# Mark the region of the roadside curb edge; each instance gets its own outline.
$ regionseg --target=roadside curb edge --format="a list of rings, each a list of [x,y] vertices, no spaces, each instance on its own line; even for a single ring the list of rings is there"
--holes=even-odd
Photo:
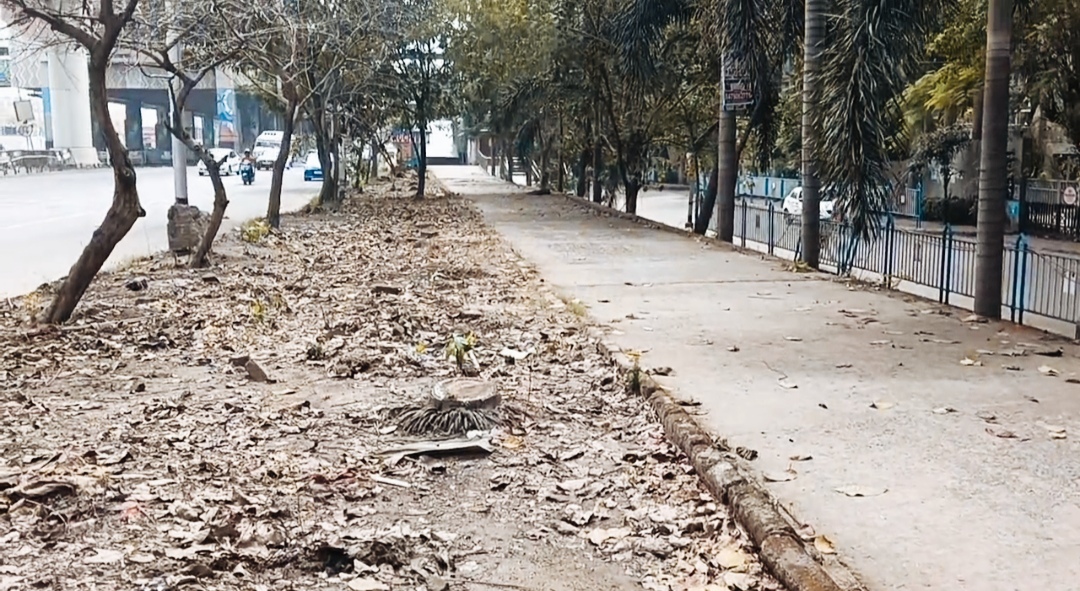
[[[851,573],[844,572],[845,585],[841,585],[812,554],[785,516],[781,512],[771,494],[727,453],[720,450],[713,442],[713,438],[660,384],[638,367],[642,395],[657,415],[667,438],[686,455],[708,491],[719,501],[731,507],[736,522],[746,530],[769,571],[790,591],[851,591],[862,588]],[[625,372],[634,371],[634,366],[621,350],[605,341],[597,331],[591,330],[598,341],[598,351]],[[830,566],[833,570],[846,570],[842,565]]]

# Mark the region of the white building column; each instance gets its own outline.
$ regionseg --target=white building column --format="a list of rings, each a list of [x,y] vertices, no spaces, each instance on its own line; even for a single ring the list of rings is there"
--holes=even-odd
[[[51,124],[55,149],[69,149],[75,163],[79,166],[97,166],[100,162],[97,151],[94,147],[93,140],[89,85],[88,60],[85,50],[67,47],[55,47],[47,50],[48,78],[50,97]]]

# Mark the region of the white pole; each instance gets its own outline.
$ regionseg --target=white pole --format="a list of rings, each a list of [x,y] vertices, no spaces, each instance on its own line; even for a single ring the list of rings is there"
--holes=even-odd
[[[172,135],[172,164],[173,170],[175,202],[181,205],[188,205],[187,166],[187,147],[181,139]],[[177,106],[174,101],[170,101],[171,126],[179,123],[182,127],[186,122],[182,112],[177,113]],[[182,58],[182,50],[178,42],[170,51],[170,58],[174,64],[178,64]],[[173,81],[173,97],[177,96],[182,88],[182,83],[177,76]]]

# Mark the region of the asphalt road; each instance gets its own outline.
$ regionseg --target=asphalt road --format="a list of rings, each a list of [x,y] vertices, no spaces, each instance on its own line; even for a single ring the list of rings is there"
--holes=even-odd
[[[112,173],[110,169],[98,169],[0,177],[0,298],[27,293],[43,283],[64,277],[104,216],[112,200]],[[141,202],[148,215],[139,221],[114,251],[106,266],[113,266],[135,257],[143,256],[167,249],[166,213],[174,198],[172,168],[140,168],[138,172],[138,186]],[[270,172],[258,172],[253,186],[243,186],[238,176],[225,177],[225,182],[230,201],[222,231],[227,232],[247,220],[265,215],[270,182]],[[301,167],[286,171],[282,199],[282,211],[294,211],[308,203],[318,190],[317,183],[304,183]],[[198,176],[194,167],[190,167],[188,180],[190,203],[208,211],[212,208],[213,194],[209,178]]]

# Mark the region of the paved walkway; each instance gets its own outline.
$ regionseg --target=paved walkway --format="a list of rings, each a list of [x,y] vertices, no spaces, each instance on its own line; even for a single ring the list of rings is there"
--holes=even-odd
[[[1079,349],[1018,326],[961,322],[966,313],[911,298],[853,287],[816,275],[789,272],[780,262],[596,214],[562,198],[530,196],[471,167],[441,167],[433,170],[451,189],[475,200],[489,222],[564,296],[580,299],[617,345],[627,350],[642,350],[644,367],[672,367],[673,376],[659,379],[681,397],[701,401],[705,424],[735,444],[759,451],[755,466],[764,474],[782,475],[790,466],[797,476],[768,486],[797,517],[834,541],[841,556],[872,590],[1072,591],[1080,580],[1080,385],[1066,380],[1080,375]],[[852,498],[836,490],[856,486],[876,496]],[[1057,359],[1033,353],[1062,346],[1065,354]]]

